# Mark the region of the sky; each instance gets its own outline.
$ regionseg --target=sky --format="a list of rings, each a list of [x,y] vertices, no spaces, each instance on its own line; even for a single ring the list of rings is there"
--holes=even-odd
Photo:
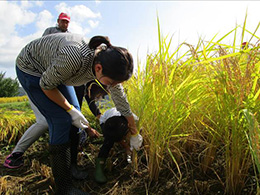
[[[69,25],[69,31],[73,33],[81,34],[90,39],[92,37],[96,35],[104,35],[109,37],[112,45],[124,47],[128,49],[133,56],[135,67],[144,65],[146,54],[155,53],[159,50],[157,16],[159,19],[161,33],[163,37],[172,37],[171,47],[171,51],[175,51],[182,42],[186,42],[192,45],[196,45],[200,37],[206,41],[211,39],[216,35],[220,38],[239,25],[243,26],[247,11],[246,29],[251,32],[254,32],[260,20],[260,1],[158,1],[136,1],[108,1],[97,0],[81,1],[35,1],[37,0],[25,1],[1,0],[0,3],[0,72],[5,72],[5,77],[16,78],[15,67],[15,60],[20,51],[26,44],[35,39],[41,37],[46,28],[56,25],[58,15],[62,12],[68,13],[71,17],[71,21]],[[251,37],[249,33],[245,36],[244,41],[248,41]],[[260,37],[259,29],[255,34]],[[232,36],[230,43],[234,40]]]

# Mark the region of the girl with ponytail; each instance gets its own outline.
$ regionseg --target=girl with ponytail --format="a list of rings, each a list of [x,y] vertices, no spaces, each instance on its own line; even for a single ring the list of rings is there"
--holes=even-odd
[[[129,79],[133,72],[133,60],[131,54],[124,48],[113,46],[108,38],[103,36],[96,36],[87,41],[83,36],[71,33],[56,33],[36,39],[27,44],[21,51],[17,57],[16,62],[16,69],[17,77],[30,99],[47,120],[49,129],[49,145],[53,175],[55,180],[57,194],[68,194],[72,193],[79,194],[83,193],[72,186],[71,173],[69,170],[71,165],[70,158],[70,129],[72,124],[76,128],[81,128],[86,130],[88,134],[94,134],[98,137],[98,133],[90,127],[88,120],[84,117],[80,110],[80,102],[78,100],[73,86],[81,86],[92,81],[105,85],[118,111],[128,120],[129,126],[132,136],[130,141],[132,148],[139,149],[142,138],[137,131],[132,112],[129,105],[121,83]]]
[[[133,70],[133,60],[131,55],[126,48],[112,46],[108,37],[98,36],[96,36],[91,39],[89,43],[89,47],[96,50],[96,52],[93,65],[100,64],[101,64],[103,69],[102,73],[104,77],[105,76],[109,77],[115,81],[119,83],[127,80],[132,76]]]

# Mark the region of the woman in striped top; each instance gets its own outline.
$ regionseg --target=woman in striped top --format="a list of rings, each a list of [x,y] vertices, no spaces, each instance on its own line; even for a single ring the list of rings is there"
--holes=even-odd
[[[131,54],[124,48],[112,46],[108,38],[101,36],[95,36],[89,42],[82,36],[70,33],[58,33],[46,36],[35,40],[26,45],[21,51],[16,60],[16,70],[18,79],[32,101],[45,117],[48,123],[50,140],[49,145],[51,157],[51,165],[58,193],[67,194],[77,189],[72,187],[70,171],[70,150],[69,135],[71,124],[79,128],[90,129],[89,124],[87,120],[80,111],[79,103],[76,96],[73,86],[79,86],[90,81],[96,80],[104,85],[106,85],[111,95],[111,97],[118,111],[127,118],[132,136],[132,144],[135,149],[139,149],[136,139],[138,134],[132,113],[122,86],[120,83],[127,80],[131,77],[133,70],[133,60]]]

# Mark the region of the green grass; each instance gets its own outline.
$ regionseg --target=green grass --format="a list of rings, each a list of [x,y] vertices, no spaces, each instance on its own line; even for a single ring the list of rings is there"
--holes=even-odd
[[[23,111],[25,113],[32,113],[32,110],[30,105],[28,101],[23,101],[25,102],[20,102],[4,103],[0,104],[0,107],[1,113],[5,113],[9,111]]]

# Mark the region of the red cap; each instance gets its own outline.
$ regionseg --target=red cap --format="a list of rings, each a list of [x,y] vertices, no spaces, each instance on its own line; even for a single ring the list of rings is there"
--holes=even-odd
[[[58,18],[60,20],[68,20],[66,21],[70,22],[70,16],[67,14],[62,12],[62,14],[61,12]]]

